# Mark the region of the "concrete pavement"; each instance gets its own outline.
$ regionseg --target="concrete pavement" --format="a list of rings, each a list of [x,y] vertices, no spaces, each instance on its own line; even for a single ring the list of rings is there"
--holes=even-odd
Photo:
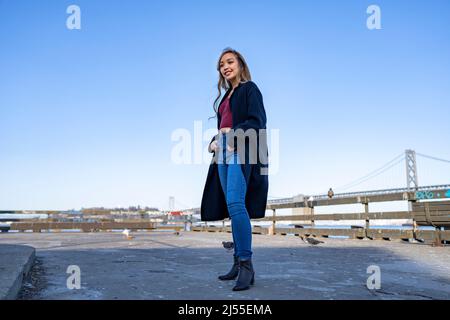
[[[39,290],[25,297],[29,299],[228,299],[426,299],[450,299],[450,247],[438,247],[394,241],[334,239],[322,239],[326,243],[315,246],[307,245],[296,236],[266,235],[253,235],[253,258],[256,274],[254,286],[249,291],[232,292],[234,281],[219,282],[217,276],[228,271],[232,262],[232,253],[222,248],[221,241],[231,241],[231,233],[191,232],[182,232],[178,235],[172,232],[141,232],[133,234],[134,238],[128,241],[121,233],[0,233],[0,246],[7,244],[27,245],[36,248],[36,256],[41,265],[34,278],[40,281]],[[372,265],[379,266],[381,274],[381,289],[369,290],[366,285],[368,277],[367,268]],[[81,289],[68,289],[67,280],[71,275],[65,272],[70,265],[80,267]]]

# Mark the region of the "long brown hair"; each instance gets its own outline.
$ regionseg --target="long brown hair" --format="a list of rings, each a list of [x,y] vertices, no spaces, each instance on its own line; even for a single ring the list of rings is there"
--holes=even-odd
[[[229,53],[233,53],[238,61],[239,67],[239,72],[237,76],[240,82],[244,83],[251,80],[251,75],[247,64],[243,56],[239,52],[235,50],[230,47],[226,47],[222,52],[218,60],[217,65],[217,69],[219,73],[219,78],[217,86],[218,91],[218,95],[214,101],[213,106],[214,111],[216,115],[208,119],[213,118],[217,115],[218,109],[217,103],[218,103],[222,94],[221,88],[227,90],[233,85],[224,78],[220,71],[220,61],[224,54]]]

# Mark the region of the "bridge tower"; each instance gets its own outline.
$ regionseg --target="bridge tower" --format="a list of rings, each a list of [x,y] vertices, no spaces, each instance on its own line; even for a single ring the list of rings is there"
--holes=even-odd
[[[407,149],[405,152],[406,173],[407,175],[407,187],[410,191],[412,189],[417,190],[419,185],[418,184],[417,169],[416,158],[416,154],[414,150]]]
[[[171,196],[169,198],[169,210],[172,211],[175,209],[175,197]]]

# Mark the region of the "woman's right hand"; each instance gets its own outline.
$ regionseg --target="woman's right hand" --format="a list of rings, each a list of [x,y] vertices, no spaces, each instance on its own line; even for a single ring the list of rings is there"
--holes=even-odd
[[[210,145],[210,149],[211,151],[209,152],[214,152],[212,151],[216,152],[218,148],[218,144],[217,140],[214,140]]]

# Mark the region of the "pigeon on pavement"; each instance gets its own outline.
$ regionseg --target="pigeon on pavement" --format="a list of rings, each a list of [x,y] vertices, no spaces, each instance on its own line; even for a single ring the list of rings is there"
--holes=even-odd
[[[224,248],[228,250],[232,250],[234,247],[234,243],[232,242],[222,241],[222,244]]]
[[[313,238],[300,236],[300,237],[302,240],[304,242],[308,244],[315,245],[317,245],[321,243],[324,243],[324,241],[321,241]]]

